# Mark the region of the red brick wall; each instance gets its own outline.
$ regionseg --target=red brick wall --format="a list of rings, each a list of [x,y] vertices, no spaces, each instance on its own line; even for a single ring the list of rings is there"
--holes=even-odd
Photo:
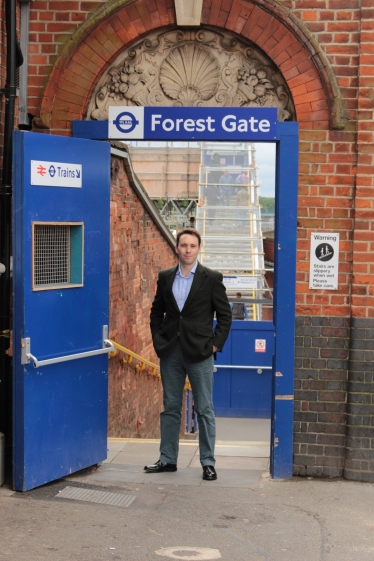
[[[373,136],[374,126],[374,3],[370,0],[362,0],[361,24],[359,64],[357,134],[357,175],[355,199],[355,223],[353,255],[352,315],[356,317],[363,317],[374,318],[374,198],[374,140]]]
[[[121,3],[122,9],[110,14],[106,1],[89,2],[69,0],[65,1],[54,0],[44,1],[38,0],[31,4],[30,87],[29,93],[30,113],[37,116],[42,115],[43,121],[40,126],[46,125],[59,134],[68,134],[70,120],[82,118],[87,98],[96,79],[116,55],[129,44],[153,29],[175,23],[174,0],[128,0]],[[54,75],[51,81],[50,74],[53,67]],[[64,73],[64,83],[61,82],[61,73]]]
[[[374,316],[374,250],[373,193],[374,24],[372,0],[203,0],[203,24],[235,32],[262,48],[283,73],[292,94],[300,130],[298,224],[295,398],[295,474],[340,476],[348,453],[346,446],[356,422],[362,424],[363,433],[374,423],[370,411],[361,423],[359,416],[365,413],[355,404],[360,398],[363,402],[372,395],[372,388],[358,387],[363,375],[359,368],[365,368],[365,381],[372,371],[372,324]],[[33,2],[32,12],[30,112],[41,117],[39,124],[57,134],[70,134],[71,120],[83,118],[87,102],[98,77],[121,50],[153,30],[175,25],[173,0],[134,0],[122,3],[50,2]],[[111,404],[112,419],[119,417],[118,426],[110,426],[110,434],[119,434],[123,424],[131,427],[129,434],[137,434],[137,419],[142,420],[140,432],[148,426],[158,426],[155,417],[148,419],[137,394],[158,405],[157,382],[135,375],[131,367],[123,374],[118,357],[111,364],[110,390],[117,401]],[[310,233],[317,230],[339,232],[341,242],[340,249],[339,288],[335,291],[313,291],[308,288]],[[141,308],[129,310],[129,321],[118,318],[120,328],[131,341],[133,321],[146,312]],[[132,389],[134,407],[130,416],[126,407],[128,387]],[[146,234],[140,229],[134,236],[134,244]],[[364,456],[360,447],[359,454],[373,462],[373,451]],[[91,10],[93,15],[78,28],[79,18],[86,19]],[[140,298],[142,288],[137,286],[135,294]],[[145,352],[152,353],[144,338]],[[128,279],[120,269],[114,273]],[[135,228],[141,223],[139,211]],[[356,328],[356,340],[351,338]],[[347,427],[347,413],[351,420]]]
[[[352,248],[355,213],[356,163],[368,166],[371,132],[365,129],[356,136],[357,121],[358,67],[360,37],[370,42],[370,15],[369,0],[363,0],[361,11],[359,0],[309,0],[275,3],[271,0],[241,0],[223,1],[205,0],[203,11],[203,24],[221,27],[235,32],[256,43],[274,60],[287,81],[293,96],[300,128],[300,165],[297,300],[297,315],[349,316],[351,311]],[[103,3],[68,2],[65,6],[74,4],[76,12],[64,9],[56,10],[58,2],[34,2],[32,6],[33,43],[31,47],[38,52],[32,55],[33,76],[36,80],[32,91],[31,112],[40,113],[45,126],[60,134],[70,134],[70,119],[81,119],[98,74],[103,71],[119,51],[151,30],[176,23],[172,0],[160,2],[137,0],[123,4],[120,9],[85,22],[66,48],[51,72],[41,104],[42,88],[55,61],[58,48],[77,25],[78,13],[87,17],[90,9],[101,7]],[[339,289],[335,291],[310,291],[308,285],[310,232],[319,230],[339,232],[341,240]],[[364,276],[357,277],[353,313],[373,315],[374,311],[368,288],[363,289],[363,281],[370,274],[370,266],[357,263],[356,271]],[[362,109],[368,109],[371,70],[362,53],[361,58],[367,82],[360,89]],[[342,121],[339,111],[349,118],[344,129],[338,128]],[[342,96],[343,110],[334,104],[338,92]],[[355,240],[356,248],[364,248],[359,235]],[[360,126],[370,127],[370,116]],[[371,247],[365,234],[365,249]],[[372,230],[371,223],[365,228],[369,234]],[[57,25],[56,18],[66,18]],[[367,214],[358,213],[367,221]],[[361,152],[356,161],[356,150]],[[369,181],[366,176],[358,181]],[[50,21],[40,18],[53,17]]]
[[[149,360],[158,364],[158,360],[152,347],[149,326],[149,313],[155,290],[159,270],[172,266],[176,261],[176,254],[154,223],[131,187],[121,158],[112,156],[111,207],[111,251],[110,274],[110,337],[122,345]],[[157,377],[149,375],[150,369],[137,373],[135,369],[136,361],[129,365],[123,363],[123,359],[128,357],[120,352],[109,361],[109,436],[154,438],[159,436],[159,414],[162,409],[162,386]]]
[[[81,23],[85,21],[92,12],[107,3],[106,0],[90,2],[71,0],[37,0],[30,4],[30,39],[29,62],[29,113],[39,117],[41,98],[51,70],[56,61],[63,46],[71,37]]]

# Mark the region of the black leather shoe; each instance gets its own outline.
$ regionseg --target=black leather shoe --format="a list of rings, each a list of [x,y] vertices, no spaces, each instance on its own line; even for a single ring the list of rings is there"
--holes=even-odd
[[[214,466],[212,466],[206,465],[208,466],[203,466],[203,479],[206,480],[210,481],[218,479],[217,478],[217,474],[215,469]]]
[[[154,464],[145,466],[144,469],[146,473],[152,473],[171,472],[176,472],[177,470],[177,465],[175,464],[170,464],[159,460]]]

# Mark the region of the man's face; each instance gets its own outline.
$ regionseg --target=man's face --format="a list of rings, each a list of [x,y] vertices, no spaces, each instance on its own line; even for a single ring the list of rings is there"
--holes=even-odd
[[[176,252],[179,258],[180,263],[187,265],[193,265],[197,259],[198,254],[200,250],[199,242],[197,237],[193,235],[189,234],[184,234],[180,237],[178,246],[176,246]]]

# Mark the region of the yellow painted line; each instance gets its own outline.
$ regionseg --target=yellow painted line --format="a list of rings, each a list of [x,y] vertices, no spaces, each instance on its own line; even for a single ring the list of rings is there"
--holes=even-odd
[[[108,442],[115,442],[132,443],[137,442],[135,443],[148,444],[158,444],[160,443],[160,439],[149,439],[127,438],[120,438],[108,437]],[[179,444],[182,445],[194,446],[198,446],[198,441],[179,441]]]
[[[126,438],[117,438],[109,437],[107,442],[115,442],[132,443],[134,442],[142,444],[148,444],[150,443],[157,444],[161,443],[159,439],[148,439]],[[263,444],[259,442],[259,444],[243,445],[232,445],[228,443],[227,444],[217,443],[215,448],[270,448],[270,444]],[[198,447],[199,443],[197,442],[180,440],[178,445],[187,446],[193,446]]]

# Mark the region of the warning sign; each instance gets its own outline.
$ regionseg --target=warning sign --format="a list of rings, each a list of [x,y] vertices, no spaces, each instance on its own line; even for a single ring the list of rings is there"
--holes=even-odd
[[[264,339],[256,339],[255,342],[255,352],[266,352],[266,340]]]
[[[311,233],[310,260],[310,268],[309,289],[315,289],[336,290],[338,286],[339,244],[339,234],[333,233]]]

